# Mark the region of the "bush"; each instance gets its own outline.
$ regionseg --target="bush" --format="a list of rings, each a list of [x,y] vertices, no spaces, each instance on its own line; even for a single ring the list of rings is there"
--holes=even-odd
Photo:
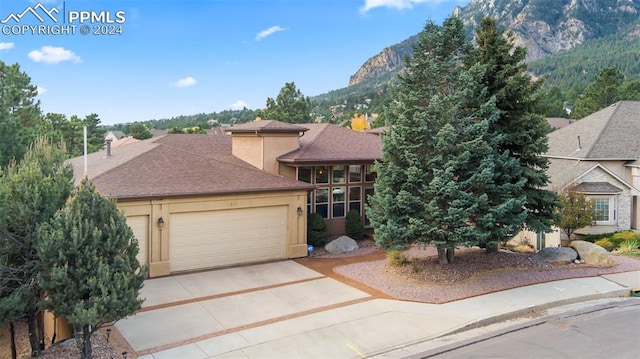
[[[615,249],[615,245],[607,238],[602,238],[602,239],[596,241],[594,244],[599,246],[607,250],[608,251],[613,251],[611,250]]]
[[[628,239],[621,242],[619,246],[615,251],[615,253],[620,254],[627,254],[638,251],[640,247],[640,240],[637,238],[631,238],[633,239]]]
[[[322,216],[318,213],[312,213],[308,215],[307,228],[307,243],[316,246],[323,246],[327,241],[328,235],[328,231],[327,226]]]
[[[581,235],[577,238],[573,238],[575,239],[587,241],[593,243],[601,239],[607,238],[612,236],[615,233],[605,233],[601,234],[597,234]]]
[[[610,238],[610,240],[614,246],[614,248],[619,248],[622,243],[629,240],[639,239],[638,234],[632,231],[620,231],[622,232],[617,232],[613,234]]]
[[[364,226],[362,222],[360,214],[358,210],[352,209],[347,213],[345,221],[345,231],[346,235],[355,240],[361,240],[364,236]]]
[[[394,250],[387,253],[387,262],[390,266],[394,266],[398,267],[401,266],[406,265],[409,261],[404,252],[405,251]]]

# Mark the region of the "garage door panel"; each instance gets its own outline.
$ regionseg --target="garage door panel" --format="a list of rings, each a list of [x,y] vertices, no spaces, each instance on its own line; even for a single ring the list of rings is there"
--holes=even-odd
[[[287,206],[274,206],[269,207],[197,212],[171,214],[170,227],[170,256],[172,272],[198,269],[235,264],[286,258]]]
[[[136,256],[139,262],[144,265],[148,264],[148,243],[149,221],[149,217],[146,215],[142,216],[132,216],[126,218],[127,223],[132,230],[135,236],[138,241],[139,247],[139,252],[137,256]]]

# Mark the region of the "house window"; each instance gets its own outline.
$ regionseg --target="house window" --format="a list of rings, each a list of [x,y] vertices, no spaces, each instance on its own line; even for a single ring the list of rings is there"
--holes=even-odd
[[[346,181],[345,166],[343,165],[335,165],[337,166],[333,166],[332,171],[333,177],[332,175],[332,180],[334,184],[344,184]]]
[[[594,209],[596,214],[596,222],[611,222],[615,220],[615,212],[613,208],[612,202],[612,198],[593,198]]]
[[[336,218],[345,217],[345,195],[346,187],[332,187],[332,217]]]
[[[320,214],[324,219],[328,218],[329,202],[329,188],[320,188],[315,190],[315,212]]]
[[[315,183],[318,184],[328,184],[329,182],[329,166],[318,166],[316,167],[315,168]]]
[[[354,209],[358,211],[358,213],[362,214],[361,209],[361,187],[357,186],[359,187],[349,187],[349,210],[354,210]]]
[[[350,165],[349,168],[349,182],[353,183],[357,183],[362,181],[362,166],[358,165]]]
[[[300,181],[308,183],[312,183],[312,168],[310,167],[298,167],[298,172],[297,179]]]
[[[376,169],[374,164],[368,164],[370,165],[365,165],[365,182],[374,182],[377,176],[377,174]]]

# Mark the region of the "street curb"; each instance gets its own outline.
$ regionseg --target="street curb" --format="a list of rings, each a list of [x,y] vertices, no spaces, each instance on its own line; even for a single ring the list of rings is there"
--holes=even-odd
[[[424,343],[440,339],[453,335],[461,334],[466,332],[472,336],[469,338],[441,345],[431,349],[426,349],[419,354],[405,356],[404,359],[422,359],[446,353],[455,349],[531,327],[541,325],[553,320],[565,317],[569,317],[612,308],[613,306],[609,300],[603,303],[594,303],[590,308],[584,308],[563,313],[541,313],[535,318],[526,318],[522,316],[532,312],[552,310],[580,303],[599,301],[606,299],[619,298],[618,302],[637,301],[639,302],[627,305],[640,305],[640,301],[632,297],[630,287],[625,289],[556,301],[521,310],[515,311],[494,317],[481,320],[476,323],[462,327],[447,334],[421,342]],[[479,331],[489,326],[498,324],[507,320],[517,321],[494,331],[489,335],[481,333],[474,335],[473,331]]]
[[[406,353],[409,348],[414,348],[421,345],[429,346],[428,344],[443,338],[463,333],[467,333],[510,320],[521,318],[522,323],[512,324],[497,331],[492,337],[501,335],[528,327],[542,324],[551,319],[543,314],[538,314],[538,318],[530,318],[522,319],[522,317],[530,313],[540,312],[551,309],[584,302],[615,298],[631,298],[631,288],[623,287],[622,288],[602,293],[598,293],[548,302],[543,304],[529,307],[474,321],[455,329],[427,338],[391,348],[366,356],[369,358],[401,357],[408,359],[428,358],[428,357],[444,353],[448,351],[480,341],[488,338],[480,338],[482,334],[453,343],[445,343],[436,347],[426,348],[419,354],[410,354]],[[395,356],[391,355],[396,351],[401,355]]]

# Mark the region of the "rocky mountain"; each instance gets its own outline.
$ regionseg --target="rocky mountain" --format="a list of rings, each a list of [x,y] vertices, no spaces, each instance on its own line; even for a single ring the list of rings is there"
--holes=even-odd
[[[405,56],[410,54],[412,51],[412,44],[417,41],[417,35],[414,35],[397,44],[395,44],[382,50],[379,54],[368,59],[355,74],[350,77],[349,86],[352,86],[362,82],[367,79],[387,73],[393,73],[402,67]]]
[[[468,28],[469,36],[473,36],[475,26],[487,15],[496,19],[498,25],[514,33],[515,45],[527,48],[528,62],[563,52],[582,44],[586,41],[607,36],[627,28],[630,24],[639,19],[640,9],[640,0],[472,0],[466,7],[456,7],[453,13],[461,18]],[[365,62],[359,70],[350,78],[349,87],[388,72],[397,72],[402,68],[404,56],[411,52],[411,44],[416,41],[417,36],[413,36],[397,44],[386,48]]]

